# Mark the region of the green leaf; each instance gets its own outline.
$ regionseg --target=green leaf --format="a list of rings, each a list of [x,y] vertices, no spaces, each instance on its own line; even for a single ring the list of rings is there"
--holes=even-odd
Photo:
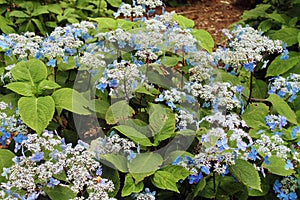
[[[124,173],[128,172],[127,163],[127,158],[121,155],[115,154],[101,154],[100,159],[101,157],[101,161],[102,163],[102,159],[109,162],[118,170]]]
[[[262,166],[267,169],[268,169],[268,171],[274,174],[282,176],[288,176],[294,173],[295,173],[295,171],[291,169],[286,170],[285,168],[286,162],[284,159],[276,156],[270,156],[268,160],[269,160],[269,165],[267,165],[266,166],[265,161]]]
[[[24,18],[29,18],[30,16],[26,13],[22,11],[17,10],[13,10],[13,11],[9,13],[10,18],[11,17]]]
[[[11,151],[4,149],[0,149],[0,175],[3,173],[3,168],[7,168],[11,167],[14,163],[12,160],[15,156]],[[0,176],[0,178],[0,182],[4,182],[5,178],[6,177]]]
[[[271,29],[273,24],[273,20],[272,19],[268,19],[266,20],[265,20],[261,22],[260,23],[257,29],[263,31],[261,32],[266,32],[270,30]]]
[[[17,81],[24,82],[29,82],[33,85],[47,78],[47,69],[45,65],[42,61],[35,59],[31,59],[27,61],[22,61],[16,64],[11,70],[13,78]]]
[[[175,119],[175,114],[168,108],[166,108],[159,104],[150,104],[149,117],[149,123],[150,129],[155,139],[154,144],[158,146],[159,142],[174,136],[176,117]]]
[[[95,112],[98,112],[96,113],[100,115],[97,115],[97,116],[103,119],[105,118],[105,115],[109,107],[110,106],[108,102],[100,99],[95,99],[91,101],[91,104],[94,105],[94,109],[92,108]]]
[[[257,190],[250,188],[248,188],[248,195],[251,196],[264,196],[268,194],[270,189],[270,186],[267,180],[267,178],[261,177],[261,187],[262,191]]]
[[[70,188],[64,186],[58,185],[53,188],[43,187],[43,191],[49,196],[51,200],[65,200],[74,199],[77,195],[77,194],[73,192]]]
[[[212,50],[214,46],[214,41],[211,35],[206,31],[202,29],[193,29],[191,33],[197,40],[199,44],[201,47],[209,52],[212,52]]]
[[[256,81],[253,81],[253,86],[252,90],[253,98],[264,99],[265,99],[267,95],[268,89],[267,90],[268,86],[267,83],[265,81],[253,78]]]
[[[57,68],[62,71],[66,71],[72,69],[74,69],[76,66],[76,62],[74,58],[75,57],[68,57],[68,61],[67,63],[63,63],[62,60],[63,59],[58,59],[57,64]]]
[[[119,27],[125,31],[133,29],[133,27],[138,27],[136,23],[123,19],[119,19],[115,20],[117,21],[118,28]]]
[[[112,127],[124,135],[132,140],[137,144],[139,144],[143,146],[152,146],[152,144],[150,140],[142,133],[138,131],[134,128],[126,125],[121,125]]]
[[[127,119],[132,116],[133,116],[134,112],[133,108],[128,105],[127,101],[123,100],[115,103],[110,106],[107,111],[106,114],[105,118],[107,123],[110,124],[115,124],[121,121],[123,121]]]
[[[32,20],[35,24],[40,32],[44,35],[46,34],[46,32],[42,23],[39,19],[32,19]]]
[[[275,94],[270,94],[270,95],[266,100],[271,102],[273,106],[279,114],[286,117],[288,121],[294,124],[298,124],[295,112],[294,112],[286,102],[277,95]]]
[[[300,31],[300,29],[294,28],[283,28],[269,35],[270,38],[274,40],[281,40],[286,43],[288,47],[298,43],[298,34]]]
[[[241,116],[242,118],[246,123],[249,127],[253,128],[258,131],[261,128],[266,126],[264,120],[265,116],[267,115],[269,111],[269,107],[266,105],[262,103],[252,103],[254,104],[249,104],[242,116]]]
[[[38,90],[40,91],[41,90],[48,90],[46,89],[50,90],[60,88],[61,86],[55,82],[50,80],[44,80],[40,82],[38,86]]]
[[[241,182],[247,186],[254,189],[261,191],[261,183],[259,175],[254,166],[250,163],[246,161],[241,159],[237,159],[235,162],[235,165],[231,165],[230,168],[230,172]]]
[[[99,29],[102,30],[114,30],[118,28],[117,22],[116,20],[111,18],[102,17],[100,18],[89,18],[89,19],[97,22],[98,26]]]
[[[25,96],[34,96],[33,92],[32,85],[27,82],[14,82],[10,83],[4,86],[7,88],[18,94]]]
[[[121,196],[123,197],[128,196],[133,193],[138,193],[142,191],[144,186],[143,182],[139,182],[138,184],[135,184],[134,180],[131,174],[127,174],[125,178],[124,185],[124,187],[122,189]]]
[[[151,152],[149,153],[145,153],[137,154],[135,158],[130,162],[128,164],[128,168],[130,173],[134,178],[136,182],[137,183],[141,181],[146,177],[151,175],[157,171],[162,163],[163,161],[163,159],[160,154]]]
[[[38,16],[44,14],[48,14],[49,13],[48,8],[48,6],[46,5],[42,6],[40,6],[34,9],[33,13],[32,11],[32,16]]]
[[[116,196],[119,191],[120,187],[120,178],[119,174],[117,170],[114,170],[109,167],[105,166],[102,165],[102,173],[101,178],[105,178],[112,181],[114,185],[114,190],[112,192],[108,192],[109,197],[113,197]]]
[[[43,97],[37,97],[39,98],[31,97],[21,97],[19,101],[18,100],[18,105],[19,111],[21,118],[25,124],[34,130],[39,134],[47,127],[50,121],[51,121],[54,114],[55,106],[55,104],[51,96],[47,96]]]
[[[7,19],[2,16],[0,16],[0,27],[1,31],[2,31],[6,34],[14,33],[15,32],[14,28],[11,27],[8,22]]]
[[[169,67],[175,67],[178,63],[179,61],[183,61],[181,60],[183,59],[175,55],[171,56],[165,56],[161,58],[161,62],[164,66]]]
[[[266,77],[271,76],[276,76],[284,74],[286,72],[291,69],[300,62],[300,59],[299,52],[295,52],[291,51],[289,53],[289,59],[287,60],[282,60],[280,59],[281,55],[277,56],[272,62],[268,68],[267,71]]]
[[[172,173],[165,171],[157,171],[154,175],[152,179],[151,179],[153,184],[157,187],[162,189],[165,190],[165,189],[170,190],[175,192],[180,193],[176,185],[176,182],[179,181],[175,178],[174,177]]]
[[[195,24],[194,25],[194,21],[185,17],[181,15],[174,14],[172,17],[172,19],[176,21],[179,25],[180,26],[184,29],[189,28],[193,28]]]
[[[119,7],[122,2],[122,0],[107,0],[107,1],[112,7],[119,8]]]
[[[61,4],[48,4],[48,9],[50,12],[60,15],[58,14],[62,14],[63,11],[61,6],[59,5]]]
[[[266,11],[272,6],[269,4],[260,4],[256,6],[257,7],[251,10],[247,10],[243,13],[242,18],[244,20],[253,19],[257,19],[259,17],[265,17],[267,13]]]
[[[170,165],[168,166],[163,168],[159,171],[170,172],[168,173],[172,174],[173,178],[178,181],[180,180],[184,180],[185,178],[191,174],[191,172],[183,167],[182,166],[174,165]]]
[[[91,111],[89,109],[90,106],[91,108],[90,102],[81,94],[75,90],[70,88],[63,88],[56,91],[52,94],[52,96],[55,102],[55,107],[58,109],[65,109],[72,112],[82,115],[87,115],[91,114]]]
[[[280,23],[282,24],[286,24],[286,20],[287,16],[283,14],[278,14],[277,11],[272,12],[274,13],[268,14],[267,12],[266,17],[274,20],[275,20],[275,21]]]

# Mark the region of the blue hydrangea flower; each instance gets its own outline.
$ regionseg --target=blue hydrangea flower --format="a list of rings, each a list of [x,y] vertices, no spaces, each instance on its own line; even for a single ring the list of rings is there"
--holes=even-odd
[[[167,106],[169,106],[172,110],[176,109],[176,107],[174,103],[172,102],[166,102]]]
[[[117,79],[113,79],[108,81],[109,87],[115,88],[118,87],[118,80]]]
[[[244,63],[244,65],[243,65],[246,71],[248,71],[253,72],[254,70],[255,65],[253,64],[255,63],[251,62],[249,63]]]
[[[181,160],[181,156],[178,156],[172,163],[172,165],[177,165]]]
[[[202,172],[199,172],[199,174],[195,174],[188,176],[189,184],[199,183],[199,182],[203,177],[203,176]]]
[[[49,183],[48,182],[47,187],[52,188],[53,188],[60,183],[60,181],[56,179],[51,177]]]
[[[29,159],[34,162],[38,162],[44,159],[44,152],[37,152]]]
[[[106,89],[107,85],[107,83],[104,83],[100,82],[100,83],[96,85],[96,88],[102,91],[103,93],[105,89]]]
[[[299,135],[300,133],[300,127],[298,126],[297,126],[293,128],[292,131],[291,135],[292,139],[295,139],[298,133]]]
[[[291,160],[287,159],[285,167],[286,170],[291,169],[295,168],[293,166],[293,162],[292,164]]]
[[[222,138],[224,139],[218,140],[216,144],[217,144],[217,148],[218,146],[221,152],[222,151],[229,148],[227,142],[227,138]]]
[[[49,59],[49,60],[46,64],[47,66],[56,67],[56,59]]]
[[[97,169],[96,174],[97,176],[101,176],[102,174],[102,168],[101,167]]]
[[[136,153],[134,151],[130,150],[130,152],[128,156],[127,155],[127,160],[129,160],[129,162],[132,162],[133,159],[136,158]]]

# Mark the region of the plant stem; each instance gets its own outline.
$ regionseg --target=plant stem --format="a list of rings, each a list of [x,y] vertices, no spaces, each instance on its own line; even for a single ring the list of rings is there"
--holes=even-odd
[[[253,87],[253,80],[254,72],[251,72],[250,77],[250,82],[249,91],[250,89],[249,96],[247,101],[246,108],[248,106],[252,99]]]

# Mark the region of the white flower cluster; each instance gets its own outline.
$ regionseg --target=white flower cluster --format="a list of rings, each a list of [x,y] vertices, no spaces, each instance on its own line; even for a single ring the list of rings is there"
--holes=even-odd
[[[219,107],[224,108],[228,110],[231,110],[235,108],[239,108],[241,107],[240,100],[236,98],[234,90],[235,87],[233,86],[228,82],[214,82],[210,84],[205,84],[205,85],[199,82],[192,82],[190,88],[191,88],[191,92],[194,97],[199,97],[209,103],[214,107]],[[199,80],[203,79],[200,77],[206,74],[204,74],[200,76]],[[199,78],[193,77],[197,80]]]
[[[257,144],[258,146],[257,152],[260,152],[270,157],[271,155],[275,155],[282,158],[287,159],[287,154],[291,151],[288,147],[284,145],[284,142],[282,138],[278,135],[273,135],[270,137],[264,134],[261,134],[260,139],[257,139],[254,144]]]
[[[117,12],[115,14],[114,12],[114,17],[116,18],[122,15],[125,17],[142,17],[144,15],[145,11],[145,9],[141,6],[143,5],[137,5],[133,6],[129,4],[123,2],[120,6]]]
[[[149,188],[145,188],[145,191],[135,194],[132,195],[132,199],[133,198],[136,200],[155,200],[156,191],[151,192]]]
[[[91,149],[96,153],[96,157],[100,159],[101,155],[104,154],[122,154],[129,155],[131,151],[131,148],[136,148],[136,147],[135,143],[127,139],[121,137],[113,132],[112,133],[110,137],[105,136],[104,138],[100,137],[92,142],[91,145]]]
[[[136,64],[131,63],[127,61],[122,60],[121,62],[114,61],[114,63],[109,65],[107,69],[106,68],[103,74],[104,78],[103,76],[97,83],[99,84],[95,87],[103,91],[107,86],[107,84],[110,88],[110,92],[109,95],[112,96],[119,98],[124,97],[124,95],[127,100],[130,99],[134,94],[134,92],[138,85],[138,84],[142,84],[144,82],[145,76],[141,73]]]
[[[288,97],[289,97],[288,101],[290,102],[294,100],[297,96],[297,95],[300,90],[300,74],[297,74],[291,73],[288,77],[284,78],[285,77],[278,76],[274,78],[272,78],[270,83],[269,85],[269,89],[268,93],[271,94],[276,94],[280,96],[281,98]]]
[[[188,124],[195,124],[196,122],[193,115],[188,112],[188,111],[181,109],[176,113],[175,117],[176,115],[176,121],[177,125],[179,128],[179,129],[183,130],[187,128]]]
[[[6,176],[7,182],[1,184],[1,187],[11,199],[12,196],[25,195],[21,198],[28,198],[34,196],[35,194],[36,198],[40,195],[44,195],[43,187],[48,187],[52,188],[58,185],[65,187],[69,187],[74,193],[89,191],[89,199],[109,199],[107,192],[114,190],[113,182],[101,177],[101,164],[94,159],[95,155],[94,153],[87,150],[89,145],[80,141],[73,149],[72,144],[65,144],[63,139],[53,135],[52,132],[45,131],[42,135],[42,137],[37,136],[37,134],[29,134],[27,140],[22,141],[23,155],[21,156],[16,156],[14,159],[15,164],[11,167],[7,169],[5,168],[2,176]],[[64,174],[67,177],[59,180],[54,177],[60,177],[59,174]],[[99,179],[99,181],[95,181],[95,177]],[[23,193],[18,194],[18,190]],[[22,192],[24,190],[25,194]]]
[[[217,60],[221,60],[224,64],[228,64],[234,67],[239,67],[241,63],[245,63],[262,62],[264,58],[264,54],[268,53],[272,54],[276,52],[280,53],[283,51],[282,42],[278,40],[272,40],[267,37],[262,35],[262,33],[256,30],[249,26],[243,27],[237,24],[234,29],[231,31],[224,29],[223,31],[225,35],[230,41],[228,48],[218,48],[214,54],[214,55]]]
[[[150,8],[155,8],[163,5],[163,2],[160,0],[137,0],[137,3],[143,5],[148,6]]]

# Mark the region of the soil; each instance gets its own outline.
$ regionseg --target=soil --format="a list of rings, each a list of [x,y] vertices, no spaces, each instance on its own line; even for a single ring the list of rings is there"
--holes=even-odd
[[[235,4],[236,0],[204,0],[200,1],[193,1],[188,4],[173,8],[171,7],[167,7],[167,11],[175,10],[177,14],[181,14],[190,19],[194,20],[195,24],[195,28],[199,29],[203,29],[207,31],[211,34],[215,41],[215,46],[222,45],[223,36],[222,29],[227,28],[231,25],[235,24],[239,21],[241,16],[246,9],[251,9],[252,4],[242,5]]]

